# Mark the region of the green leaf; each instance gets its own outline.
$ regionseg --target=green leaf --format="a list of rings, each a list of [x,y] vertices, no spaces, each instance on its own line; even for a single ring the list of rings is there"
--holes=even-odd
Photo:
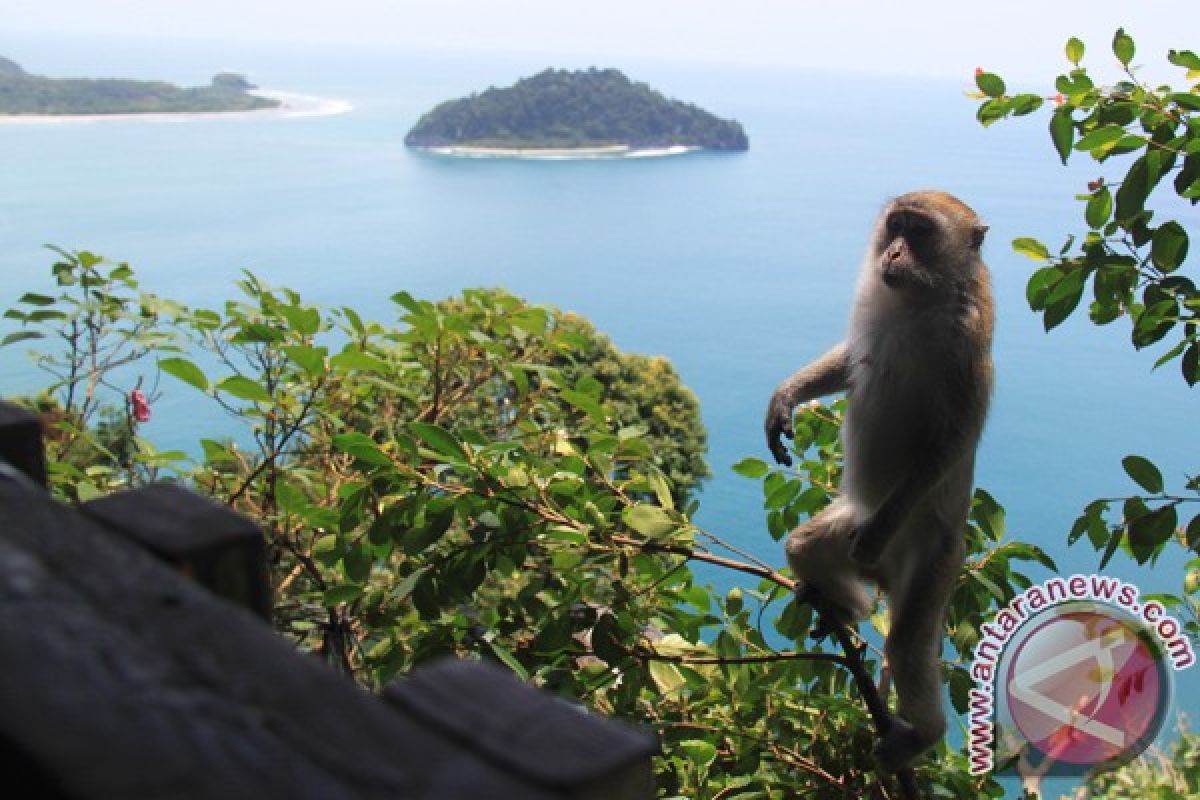
[[[1043,320],[1044,330],[1049,331],[1061,324],[1077,307],[1086,281],[1086,271],[1082,269],[1075,269],[1066,273],[1046,298]]]
[[[1168,61],[1174,65],[1183,67],[1190,70],[1200,71],[1200,56],[1191,51],[1182,51],[1173,49],[1168,51]]]
[[[1151,259],[1155,266],[1163,272],[1170,272],[1181,266],[1187,255],[1189,242],[1187,233],[1179,222],[1171,220],[1156,229],[1152,237]]]
[[[672,663],[654,660],[650,660],[649,669],[651,677],[660,692],[668,695],[680,690],[686,685],[686,681],[678,668]]]
[[[1145,563],[1174,535],[1178,520],[1176,506],[1168,504],[1130,520],[1128,525],[1130,545],[1138,563]]]
[[[1129,169],[1116,194],[1116,218],[1118,222],[1126,223],[1133,216],[1143,211],[1145,201],[1153,187],[1150,177],[1147,156],[1143,155],[1137,159]]]
[[[977,119],[984,127],[988,127],[995,122],[1008,116],[1013,111],[1013,101],[1007,98],[1000,97],[987,100],[981,104],[976,114]]]
[[[349,547],[343,556],[343,561],[346,577],[355,582],[364,582],[369,576],[374,560],[369,550],[361,545]]]
[[[1200,347],[1197,343],[1193,342],[1186,351],[1181,361],[1181,371],[1186,382],[1191,386],[1195,386],[1200,380]]]
[[[707,741],[698,739],[679,741],[679,748],[686,754],[688,759],[701,771],[708,769],[715,760],[717,752],[716,746]]]
[[[1127,66],[1133,58],[1135,53],[1135,44],[1133,39],[1125,32],[1123,28],[1119,28],[1114,36],[1112,46],[1114,54],[1121,63]]]
[[[297,345],[280,348],[288,357],[309,375],[318,376],[324,373],[325,369],[324,359],[326,352],[326,348]]]
[[[352,345],[348,345],[343,351],[331,357],[330,362],[331,366],[343,371],[356,370],[380,374],[386,374],[389,370],[388,362],[359,350]]]
[[[1124,538],[1124,532],[1121,530],[1115,530],[1109,538],[1108,543],[1099,563],[1099,569],[1103,570],[1116,552]]]
[[[410,428],[417,436],[428,444],[434,450],[455,460],[462,460],[464,456],[464,447],[451,433],[437,425],[415,422],[410,424]]]
[[[44,338],[44,334],[36,331],[19,331],[7,335],[2,339],[0,339],[0,347],[21,341]]]
[[[998,600],[1002,601],[1007,597],[1007,593],[989,577],[979,570],[973,570],[967,573],[973,579],[986,589],[990,596]]]
[[[1121,460],[1126,474],[1146,491],[1155,494],[1161,493],[1164,488],[1164,482],[1161,473],[1153,463],[1143,457],[1135,455],[1130,455]]]
[[[1185,539],[1188,547],[1195,551],[1200,552],[1200,514],[1196,514],[1188,524],[1185,531]],[[1193,592],[1189,591],[1189,594]]]
[[[1083,42],[1075,37],[1071,37],[1066,44],[1065,50],[1067,59],[1074,65],[1078,65],[1084,56],[1085,46]]]
[[[975,76],[975,81],[980,90],[985,94],[993,98],[1000,97],[1005,94],[1006,87],[1004,81],[998,76],[989,72],[980,72]]]
[[[312,555],[317,556],[336,553],[338,546],[338,536],[335,534],[328,534],[318,538],[314,543],[312,547]]]
[[[1152,371],[1157,369],[1172,360],[1180,356],[1188,346],[1189,342],[1186,339],[1179,342],[1161,357],[1157,359],[1151,369]]]
[[[979,487],[975,493],[971,516],[990,539],[997,541],[1001,538],[1005,530],[1005,511],[989,492]]]
[[[1032,113],[1042,107],[1044,100],[1040,95],[1025,93],[1012,97],[1011,106],[1012,113],[1016,116],[1024,116]]]
[[[1026,289],[1026,297],[1031,310],[1039,311],[1044,309],[1046,300],[1053,289],[1061,279],[1064,271],[1056,266],[1051,266],[1036,270],[1030,277]]]
[[[261,384],[249,378],[239,375],[234,375],[226,378],[217,383],[214,388],[244,400],[269,404],[273,402],[273,398]]]
[[[768,473],[769,467],[765,461],[757,458],[747,457],[739,461],[732,466],[733,471],[739,474],[752,479],[760,479]]]
[[[1050,253],[1043,243],[1035,239],[1026,237],[1021,237],[1013,240],[1012,247],[1016,252],[1036,261],[1043,261],[1050,259]]]
[[[1078,151],[1093,151],[1114,145],[1125,135],[1125,128],[1119,125],[1107,125],[1089,132],[1082,137],[1074,144],[1074,149]]]
[[[205,438],[200,440],[204,453],[205,460],[209,463],[215,465],[235,463],[237,460],[234,454],[227,446],[220,442],[212,439]]]
[[[18,302],[22,304],[38,306],[46,306],[53,305],[55,301],[53,297],[35,293],[25,293],[19,298]]]
[[[1107,186],[1102,186],[1092,194],[1087,203],[1085,215],[1087,224],[1093,229],[1100,229],[1107,223],[1111,215],[1113,207],[1113,198]]]
[[[396,587],[393,591],[397,600],[404,600],[411,595],[419,581],[432,567],[427,565],[418,569],[406,576]]]
[[[296,513],[307,505],[307,499],[301,490],[285,479],[280,479],[275,485],[275,496],[278,507],[285,512]]]
[[[507,648],[495,641],[489,641],[487,643],[492,653],[497,660],[504,664],[512,671],[523,681],[529,681],[529,675],[527,670]]]
[[[320,324],[320,313],[315,309],[292,306],[282,306],[279,310],[287,320],[292,329],[303,335],[312,335],[318,331]]]
[[[342,603],[349,603],[359,598],[363,593],[364,589],[362,586],[351,584],[344,584],[331,587],[324,594],[323,604],[327,607],[332,607]]]
[[[782,509],[793,501],[800,494],[804,487],[801,481],[792,479],[787,481],[771,490],[765,497],[764,507],[768,509]]]
[[[592,418],[600,422],[605,420],[604,409],[597,400],[590,395],[583,392],[569,389],[562,389],[559,393],[563,399]]]
[[[678,527],[676,523],[666,511],[659,507],[647,504],[640,503],[625,509],[622,515],[626,525],[649,539],[657,539],[666,536]]]
[[[382,466],[391,464],[391,459],[383,453],[375,442],[367,435],[357,432],[351,432],[337,435],[333,437],[333,446],[340,450],[367,463]]]
[[[1057,109],[1050,118],[1049,131],[1055,148],[1058,153],[1063,164],[1066,164],[1072,150],[1072,145],[1075,129],[1070,109],[1064,106]]]
[[[183,358],[173,357],[159,360],[158,365],[161,370],[203,391],[209,389],[209,382],[203,371],[192,362]]]

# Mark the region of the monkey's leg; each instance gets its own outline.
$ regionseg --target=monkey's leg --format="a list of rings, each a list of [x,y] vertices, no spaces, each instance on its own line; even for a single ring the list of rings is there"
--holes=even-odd
[[[892,773],[906,766],[941,739],[946,729],[941,697],[941,673],[939,660],[943,636],[945,610],[961,564],[961,548],[954,533],[936,528],[929,531],[931,540],[951,543],[939,552],[928,553],[926,564],[914,557],[906,574],[891,582],[891,623],[885,649],[898,700],[897,715],[893,715],[891,727],[877,748],[876,753],[884,769]]]
[[[823,511],[794,530],[789,536],[785,546],[789,563],[798,581],[816,590],[839,617],[840,622],[852,622],[866,616],[873,604],[862,584],[857,567],[850,560],[851,535],[856,527],[853,509],[837,500]]]

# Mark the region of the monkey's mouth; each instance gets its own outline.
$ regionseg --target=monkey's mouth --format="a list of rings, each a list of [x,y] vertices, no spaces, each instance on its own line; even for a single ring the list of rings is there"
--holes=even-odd
[[[882,282],[890,289],[932,289],[936,284],[929,274],[920,269],[908,267],[906,268],[884,268],[881,273]]]

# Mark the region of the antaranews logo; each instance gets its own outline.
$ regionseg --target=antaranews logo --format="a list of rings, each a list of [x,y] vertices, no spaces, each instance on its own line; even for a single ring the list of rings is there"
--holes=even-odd
[[[1093,574],[1050,579],[1019,594],[981,629],[982,637],[975,650],[970,674],[977,685],[970,690],[968,745],[971,774],[980,775],[999,768],[1015,770],[1020,776],[1081,775],[1117,766],[1141,753],[1158,734],[1170,708],[1173,673],[1195,663],[1194,651],[1180,624],[1157,601],[1139,602],[1140,589],[1113,577]]]

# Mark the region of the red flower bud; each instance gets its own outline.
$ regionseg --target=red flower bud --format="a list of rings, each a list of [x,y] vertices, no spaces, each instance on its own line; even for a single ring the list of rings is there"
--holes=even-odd
[[[977,66],[975,69],[975,76],[977,77],[983,74],[984,72],[983,68]]]
[[[1060,106],[1065,102],[1065,98],[1063,94],[1057,93],[1052,99],[1055,105]]]
[[[151,416],[150,407],[146,397],[141,390],[135,389],[130,394],[130,403],[132,407],[132,413],[135,420],[140,423],[148,422]]]

